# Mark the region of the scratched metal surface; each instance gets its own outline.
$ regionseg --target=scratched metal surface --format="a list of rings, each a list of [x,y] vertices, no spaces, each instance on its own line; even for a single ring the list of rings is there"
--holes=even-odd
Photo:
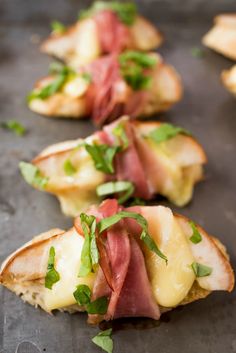
[[[44,147],[51,143],[81,136],[85,136],[93,131],[92,124],[83,121],[50,120],[31,113],[25,105],[24,97],[36,79],[45,73],[50,59],[39,53],[37,44],[32,44],[32,35],[36,34],[41,38],[47,35],[50,19],[58,19],[68,23],[72,22],[83,2],[60,0],[51,2],[43,0],[37,2],[28,0],[1,0],[0,5],[0,120],[18,119],[28,128],[28,134],[21,139],[8,132],[0,130],[0,261],[34,235],[52,227],[69,227],[72,221],[61,214],[56,200],[52,197],[34,190],[27,186],[20,176],[17,165],[20,160],[29,160]],[[191,47],[200,46],[200,39],[209,27],[213,16],[218,12],[236,10],[235,0],[207,2],[200,0],[186,1],[183,7],[182,0],[170,1],[151,0],[139,1],[140,9],[158,25],[165,35],[166,41],[160,51],[170,63],[176,66],[183,78],[185,89],[184,100],[170,112],[160,117],[181,125],[192,131],[199,139],[204,146],[209,158],[209,163],[206,169],[206,180],[197,186],[193,202],[181,211],[201,224],[211,233],[219,237],[228,247],[234,268],[236,264],[236,193],[236,102],[222,87],[219,80],[219,74],[223,68],[228,68],[232,63],[228,60],[204,48],[204,58],[191,57]],[[224,353],[236,352],[236,296],[235,291],[231,294],[215,293],[208,298],[171,313],[158,326],[143,330],[149,323],[141,321],[135,324],[131,321],[122,326],[128,330],[117,330],[114,335],[115,347],[114,352],[159,353]],[[37,353],[42,352],[57,353],[91,353],[99,351],[89,340],[98,330],[86,325],[86,314],[70,315],[61,313],[51,316],[26,304],[7,290],[0,288],[0,353]]]

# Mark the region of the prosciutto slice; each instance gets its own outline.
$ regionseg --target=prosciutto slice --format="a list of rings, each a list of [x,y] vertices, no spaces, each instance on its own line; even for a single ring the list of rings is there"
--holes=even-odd
[[[93,300],[105,295],[109,297],[109,303],[106,315],[103,317],[96,315],[89,315],[89,323],[97,323],[103,319],[108,320],[116,318],[132,316],[140,316],[149,317],[155,319],[159,319],[160,315],[159,309],[152,295],[145,266],[144,258],[141,250],[135,239],[127,231],[123,220],[110,228],[106,233],[106,246],[107,256],[110,263],[113,281],[113,289],[110,288],[106,280],[106,276],[100,267],[93,288]],[[99,211],[104,217],[108,217],[115,210],[114,205],[114,200],[107,200]]]
[[[98,35],[102,50],[105,54],[114,53],[118,53],[122,51],[129,46],[129,31],[128,27],[123,24],[119,19],[116,14],[109,10],[105,10],[98,13],[94,18],[97,28]]]
[[[119,181],[124,180],[130,181],[134,184],[135,188],[134,196],[140,197],[146,199],[150,199],[155,194],[148,185],[146,176],[145,171],[142,166],[141,160],[137,151],[136,141],[135,136],[134,130],[132,125],[129,121],[124,119],[124,120],[103,128],[103,133],[99,136],[103,143],[113,144],[115,142],[113,133],[113,130],[117,124],[122,123],[129,142],[129,146],[124,150],[117,154],[115,158],[115,177],[114,179]]]

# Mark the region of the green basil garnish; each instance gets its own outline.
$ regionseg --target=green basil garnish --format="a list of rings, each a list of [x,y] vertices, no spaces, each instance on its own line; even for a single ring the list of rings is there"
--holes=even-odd
[[[49,256],[47,268],[47,271],[45,279],[45,287],[51,290],[53,285],[56,283],[60,280],[60,274],[56,271],[55,266],[55,248],[53,247],[51,247],[49,251]]]
[[[70,176],[76,173],[77,170],[76,169],[73,165],[69,159],[66,159],[63,165],[63,168],[66,175]]]
[[[98,314],[103,315],[107,312],[108,304],[109,303],[107,297],[100,297],[93,301],[91,301],[91,296],[92,294],[90,288],[86,285],[82,284],[77,286],[75,291],[73,294],[76,301],[79,305],[84,306],[85,306],[86,310],[89,314]]]
[[[91,295],[91,289],[86,285],[81,284],[83,285],[77,285],[75,292],[74,291],[73,295],[77,303],[82,306],[87,304],[90,303]]]
[[[0,122],[0,126],[5,129],[7,129],[13,131],[16,135],[21,136],[23,136],[25,134],[26,130],[26,128],[19,122],[15,120],[11,120],[4,122]]]
[[[80,11],[79,15],[79,19],[83,19],[89,17],[90,17],[102,11],[106,10],[110,10],[116,13],[120,20],[122,22],[128,26],[132,25],[136,19],[137,13],[136,5],[134,3],[130,2],[106,1],[96,1],[91,7],[86,10],[84,10]]]
[[[59,34],[63,34],[66,30],[66,26],[62,23],[58,21],[55,20],[51,22],[51,28],[54,33]]]
[[[92,342],[108,353],[112,353],[113,351],[113,341],[111,337],[112,331],[112,329],[111,328],[104,331],[102,331],[96,335],[96,336],[92,338]]]
[[[142,232],[140,236],[140,238],[150,250],[157,254],[160,257],[165,260],[167,264],[168,260],[166,256],[162,253],[154,241],[151,237],[148,232],[148,225],[146,219],[141,215],[133,212],[121,211],[114,215],[106,218],[102,219],[97,225],[99,232],[100,233],[104,231],[112,226],[121,220],[125,218],[128,218],[135,219],[137,222],[142,228]]]
[[[163,123],[165,124],[162,124],[157,128],[151,131],[148,136],[149,137],[155,142],[158,143],[168,140],[174,137],[179,134],[190,135],[191,135],[191,133],[184,129],[180,127],[178,127],[168,123]]]
[[[46,186],[48,182],[49,178],[47,177],[42,176],[40,171],[39,168],[34,165],[30,163],[22,162],[20,162],[19,165],[20,170],[22,175],[27,183],[40,189],[44,189]]]
[[[202,264],[195,262],[194,261],[191,265],[192,268],[196,277],[203,277],[208,276],[212,273],[213,269],[212,268]]]
[[[85,148],[92,158],[94,162],[95,166],[96,169],[103,172],[107,174],[113,174],[114,172],[113,161],[116,154],[116,153],[120,151],[120,146],[109,146],[105,144],[99,144],[101,145],[95,144],[93,145],[85,144]]]
[[[118,198],[119,205],[120,204],[121,204],[128,200],[132,195],[135,189],[133,183],[128,181],[117,181],[115,182],[109,182],[99,185],[96,190],[98,196],[102,196],[101,197],[117,193],[124,193],[123,195]]]
[[[125,128],[124,123],[120,122],[112,131],[113,135],[117,138],[118,142],[117,144],[121,146],[123,150],[127,149],[129,145],[129,140],[125,131]]]
[[[192,243],[197,244],[202,241],[202,237],[197,228],[194,222],[190,221],[189,222],[189,223],[191,227],[193,232],[190,238],[189,238]]]

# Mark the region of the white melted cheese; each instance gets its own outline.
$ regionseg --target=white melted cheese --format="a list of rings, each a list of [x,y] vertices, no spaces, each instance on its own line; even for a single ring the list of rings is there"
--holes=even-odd
[[[76,303],[74,298],[73,293],[76,289],[76,286],[80,284],[86,284],[90,287],[94,286],[93,285],[94,277],[93,273],[85,278],[78,277],[78,274],[80,266],[80,259],[84,238],[77,233],[73,228],[71,231],[69,231],[63,236],[57,239],[53,244],[55,251],[55,269],[59,272],[60,276],[60,280],[52,286],[52,290],[44,288],[44,299],[45,305],[48,311],[72,305]]]
[[[82,97],[86,92],[88,88],[89,84],[90,83],[83,78],[84,77],[79,76],[69,81],[65,84],[63,88],[63,92],[71,97],[76,98]]]
[[[147,219],[149,231],[152,237],[161,250],[168,257],[168,264],[166,265],[165,261],[145,247],[145,258],[148,272],[154,296],[158,304],[165,307],[175,307],[184,299],[192,286],[195,279],[194,274],[190,266],[194,260],[194,259],[185,236],[181,228],[175,219],[170,209],[160,206],[156,207],[142,207],[142,215]]]

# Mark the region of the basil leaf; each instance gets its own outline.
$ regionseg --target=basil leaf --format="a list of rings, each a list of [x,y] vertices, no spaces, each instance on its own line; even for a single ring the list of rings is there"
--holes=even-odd
[[[47,184],[49,179],[48,177],[44,177],[42,176],[40,171],[39,168],[34,165],[30,163],[22,162],[20,162],[19,165],[20,170],[23,177],[27,183],[40,189],[44,189],[45,188]]]
[[[99,185],[96,190],[98,196],[106,196],[112,194],[123,192],[125,192],[118,200],[119,204],[121,204],[128,200],[133,193],[134,191],[134,186],[132,182],[126,181],[119,181],[115,182],[109,182]]]
[[[86,310],[88,313],[89,314],[98,314],[102,315],[106,314],[109,302],[107,298],[107,297],[103,296],[105,297],[101,297],[91,302],[86,305]]]
[[[202,49],[198,47],[193,47],[191,50],[191,55],[196,58],[202,58],[204,56],[204,52],[203,49]]]
[[[51,290],[53,285],[60,280],[60,276],[58,272],[56,270],[54,266],[55,264],[55,248],[53,247],[51,247],[49,251],[49,257],[48,262],[47,271],[45,279],[45,287]]]
[[[191,265],[192,268],[196,277],[202,277],[209,276],[212,272],[212,268],[205,265],[199,264],[201,263],[193,262]]]
[[[79,15],[79,19],[83,19],[95,15],[100,12],[106,10],[110,10],[116,13],[120,20],[122,22],[128,26],[132,25],[136,19],[137,13],[136,5],[134,3],[130,2],[126,2],[124,3],[116,1],[104,2],[106,1],[96,1],[91,7],[86,10],[84,10],[80,11]]]
[[[76,173],[77,170],[76,169],[73,165],[69,159],[65,160],[65,161],[63,165],[63,168],[66,175],[70,176]]]
[[[55,61],[51,63],[49,67],[49,73],[55,75],[55,74],[59,74],[63,71],[70,70],[69,67],[65,66],[63,63],[56,61]]]
[[[15,120],[10,120],[6,122],[1,122],[0,125],[2,128],[7,129],[13,131],[16,135],[21,136],[23,136],[25,134],[26,130],[26,128],[19,122]]]
[[[85,213],[81,213],[80,217],[81,223],[82,228],[84,233],[85,239],[82,250],[81,255],[81,264],[79,272],[79,277],[84,277],[93,271],[93,265],[97,264],[99,260],[99,254],[96,242],[96,238],[95,234],[96,228],[96,219],[94,216],[86,215]]]
[[[119,56],[119,61],[122,75],[126,82],[131,86],[133,90],[140,90],[148,88],[150,85],[152,80],[151,76],[146,74],[144,70],[151,67],[155,66],[157,62],[156,58],[144,53],[137,51],[126,51]]]
[[[91,83],[92,81],[92,77],[89,73],[85,72],[84,71],[81,75],[81,76],[86,82]]]
[[[179,134],[190,135],[191,135],[191,133],[184,129],[180,127],[178,127],[168,123],[163,123],[165,124],[161,124],[160,127],[157,128],[150,132],[148,136],[149,137],[155,142],[158,143],[168,140],[174,137]]]
[[[119,123],[112,131],[113,135],[115,135],[118,139],[118,144],[121,145],[122,149],[124,150],[128,148],[129,144],[129,140],[125,131],[125,128],[123,123]]]
[[[156,57],[152,56],[149,55],[149,54],[139,51],[133,51],[129,50],[131,51],[125,51],[124,53],[120,54],[119,59],[120,64],[122,67],[127,65],[128,64],[136,64],[140,67],[145,68],[150,68],[155,66],[157,62],[157,61]]]
[[[146,205],[146,204],[145,200],[142,199],[138,197],[134,197],[133,200],[128,204],[131,206],[142,205]]]
[[[202,237],[197,228],[194,222],[190,221],[189,222],[189,223],[191,227],[193,232],[191,237],[189,238],[192,243],[197,244],[202,241]]]
[[[133,212],[121,211],[116,214],[112,216],[102,219],[97,225],[99,232],[100,233],[104,231],[112,226],[121,220],[125,218],[131,218],[136,220],[138,224],[142,227],[142,232],[140,238],[142,240],[143,240],[146,246],[160,257],[165,260],[166,264],[168,262],[167,258],[160,250],[154,241],[151,237],[148,232],[148,225],[146,219],[141,215]]]
[[[90,288],[86,285],[82,284],[83,285],[79,285],[76,287],[76,291],[73,294],[73,295],[75,299],[78,304],[84,306],[82,305],[87,305],[89,302],[90,304],[91,292]]]
[[[66,26],[62,23],[58,21],[54,20],[56,21],[52,21],[51,24],[52,31],[57,34],[63,34],[66,30]]]
[[[113,351],[113,341],[111,337],[112,331],[112,329],[111,328],[97,334],[96,336],[92,338],[92,342],[101,348],[108,353],[112,353]]]
[[[114,172],[113,161],[116,154],[116,153],[120,151],[120,147],[118,146],[109,146],[105,144],[101,144],[99,145],[95,144],[93,145],[85,144],[85,148],[92,158],[94,162],[95,166],[96,169],[103,172],[107,174],[113,174]]]

